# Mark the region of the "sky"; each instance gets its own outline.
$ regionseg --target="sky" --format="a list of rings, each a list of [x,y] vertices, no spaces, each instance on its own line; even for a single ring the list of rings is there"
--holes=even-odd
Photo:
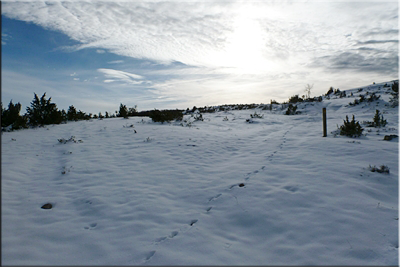
[[[270,103],[271,100],[286,101],[293,95],[304,95],[306,85],[313,85],[311,96],[316,96],[326,93],[331,86],[343,90],[370,84],[398,79],[398,3],[377,1],[183,1],[114,1],[110,2],[90,1],[25,1],[2,1],[1,7],[2,21],[2,73],[2,102],[5,107],[11,100],[22,103],[22,114],[32,101],[35,92],[39,97],[45,93],[61,109],[67,110],[70,105],[87,113],[116,112],[121,102],[128,107],[137,106],[138,110],[187,108],[228,104]]]

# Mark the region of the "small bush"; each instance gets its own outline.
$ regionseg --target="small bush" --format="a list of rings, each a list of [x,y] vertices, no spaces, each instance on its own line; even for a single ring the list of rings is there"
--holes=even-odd
[[[191,128],[193,126],[192,122],[191,122],[187,120],[184,120],[179,124],[183,127],[187,127]]]
[[[336,95],[341,95],[342,92],[341,92],[339,88],[338,88],[334,90],[333,94]]]
[[[297,111],[296,113],[297,107],[296,105],[295,105],[289,104],[288,108],[285,114],[286,115],[294,115],[299,113]]]
[[[145,142],[149,142],[153,141],[153,139],[149,137],[148,137],[143,141]]]
[[[328,96],[334,92],[334,88],[332,87],[330,87],[330,88],[325,95],[326,96]]]
[[[81,143],[84,141],[80,140],[76,140],[75,137],[76,136],[72,136],[68,139],[63,139],[65,138],[58,139],[59,142],[65,144],[69,142],[72,142],[77,143],[77,142]]]
[[[303,102],[303,99],[298,96],[300,95],[295,95],[289,98],[289,103],[294,103],[294,104],[299,102]]]
[[[393,81],[393,83],[391,89],[392,89],[391,96],[389,100],[389,104],[390,102],[392,107],[397,107],[398,105],[399,100],[398,89],[398,81]]]
[[[376,113],[373,119],[374,128],[375,127],[385,127],[387,123],[388,122],[384,119],[383,115],[380,114],[379,110],[376,110]]]
[[[377,97],[375,93],[372,93],[369,97],[367,100],[366,98],[367,102],[372,102],[378,100],[380,97],[380,95],[378,96]]]
[[[373,93],[368,97],[370,98],[366,98],[365,95],[361,95],[358,97],[360,97],[359,99],[355,99],[353,103],[349,103],[350,106],[355,106],[364,102],[372,102],[377,100],[381,97],[380,96],[376,96],[375,93]]]
[[[201,113],[200,113],[193,115],[192,113],[192,115],[194,119],[194,121],[204,121],[204,119]]]
[[[362,122],[368,126],[366,127],[385,127],[387,123],[388,122],[384,119],[383,115],[381,115],[379,110],[376,110],[376,113],[374,117],[372,122],[368,121]]]
[[[253,118],[263,118],[263,115],[259,114],[258,114],[255,112],[254,114],[250,114],[250,117]]]
[[[364,129],[361,126],[358,121],[355,121],[355,118],[353,114],[352,121],[349,121],[348,116],[346,116],[346,120],[344,120],[344,124],[339,128],[340,132],[340,135],[343,135],[351,137],[360,137]]]
[[[385,173],[389,174],[390,172],[389,168],[387,167],[389,166],[382,165],[378,168],[375,166],[373,166],[369,165],[369,170],[372,172]]]
[[[151,111],[149,115],[149,116],[153,121],[154,122],[162,122],[160,123],[169,122],[174,120],[181,121],[183,118],[183,112],[180,110],[163,110],[161,111],[156,109],[152,111]]]

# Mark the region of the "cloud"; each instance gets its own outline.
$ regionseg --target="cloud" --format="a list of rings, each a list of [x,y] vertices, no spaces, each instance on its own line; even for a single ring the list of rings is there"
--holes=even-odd
[[[370,36],[376,36],[389,35],[395,37],[397,37],[399,33],[399,30],[397,29],[389,29],[383,30],[380,28],[374,28],[376,29],[371,29],[371,30],[364,33],[364,35],[369,37]]]
[[[114,60],[116,61],[112,61],[106,62],[109,64],[117,64],[124,63],[124,60]]]
[[[373,72],[378,73],[389,75],[396,77],[398,71],[398,67],[399,61],[398,56],[394,55],[380,56],[368,56],[368,54],[364,54],[355,52],[345,52],[335,55],[318,58],[311,64],[314,67],[322,67],[333,70],[338,71],[344,71],[342,70],[364,72],[369,73]],[[360,51],[374,51],[374,50],[362,48]]]
[[[135,74],[117,70],[101,68],[96,71],[103,73],[105,77],[110,79],[107,79],[103,81],[106,83],[108,83],[117,81],[129,84],[138,85],[136,84],[141,84],[145,81],[143,81],[144,77],[140,75]],[[142,81],[137,81],[137,80],[141,80]]]
[[[355,43],[364,45],[382,43],[384,40],[367,39],[380,31],[390,35],[396,33],[393,29],[397,27],[397,3],[382,3],[310,2],[277,3],[271,2],[243,2],[239,1],[225,2],[183,2],[179,1],[163,2],[144,1],[138,2],[127,2],[123,1],[111,2],[90,1],[82,2],[4,2],[2,12],[5,16],[35,23],[44,27],[62,32],[82,44],[69,47],[71,51],[93,48],[98,52],[106,51],[120,55],[140,59],[146,59],[167,65],[177,61],[192,66],[212,68],[230,68],[238,73],[249,73],[287,70],[288,64],[293,71],[315,57],[325,56],[334,51],[346,51]],[[395,39],[385,39],[393,43]]]
[[[96,52],[97,53],[102,54],[106,53],[106,51],[101,49],[97,49]]]
[[[6,40],[7,42],[10,38],[10,36],[8,34],[4,33],[2,33],[1,36],[1,41],[2,45],[6,45],[7,44]]]
[[[361,42],[357,42],[358,45],[375,44],[381,44],[392,43],[396,43],[396,44],[400,41],[396,40],[369,40],[367,41]]]
[[[48,29],[62,32],[80,44],[59,49],[71,52],[88,48],[146,61],[148,65],[144,68],[132,68],[118,70],[103,68],[96,70],[104,75],[100,83],[116,93],[118,89],[136,87],[148,93],[141,98],[145,101],[167,99],[172,104],[193,102],[214,103],[254,101],[265,98],[280,100],[289,95],[304,91],[304,84],[315,84],[315,88],[331,82],[350,85],[354,81],[363,81],[376,77],[392,79],[398,77],[398,2],[381,3],[370,1],[256,1],[116,1],[112,2],[90,1],[63,2],[53,1],[10,2],[2,2],[2,15],[15,19],[34,23]],[[112,64],[124,63],[123,59],[106,62]]]

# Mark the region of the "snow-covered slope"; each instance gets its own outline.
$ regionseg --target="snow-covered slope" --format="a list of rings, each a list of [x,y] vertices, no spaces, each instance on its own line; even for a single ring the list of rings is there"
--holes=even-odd
[[[153,123],[149,118],[132,117],[128,120],[119,118],[73,122],[61,125],[2,133],[2,264],[7,265],[320,265],[398,265],[398,138],[383,142],[384,135],[398,134],[398,108],[389,108],[389,90],[377,84],[364,87],[363,92],[356,89],[348,90],[346,98],[331,97],[320,102],[298,104],[299,115],[285,116],[283,110],[235,110],[203,114],[205,121],[193,121],[189,114],[184,117],[192,122],[191,127],[181,126],[179,122],[168,124]],[[354,115],[357,121],[372,121],[376,109],[380,110],[389,124],[383,128],[364,128],[364,135],[358,139],[334,135],[338,125],[342,125],[346,115]],[[382,97],[378,101],[352,106],[347,105],[366,91],[375,92]],[[322,137],[322,107],[327,107],[328,137]],[[370,172],[369,165],[386,165],[391,170],[389,174]],[[265,115],[262,119],[253,119],[254,123],[245,122],[254,112]],[[68,140],[73,135],[76,142],[59,143],[58,138]],[[40,209],[44,203],[52,203],[52,209]]]

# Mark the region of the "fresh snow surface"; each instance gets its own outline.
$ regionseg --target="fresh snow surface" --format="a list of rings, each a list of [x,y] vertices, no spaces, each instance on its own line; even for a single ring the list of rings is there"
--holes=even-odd
[[[364,87],[364,91],[348,90],[346,98],[331,97],[319,103],[305,103],[297,105],[302,114],[286,116],[278,105],[272,111],[260,109],[223,111],[203,114],[205,121],[194,121],[189,114],[183,118],[192,122],[191,127],[183,126],[178,122],[159,124],[146,117],[117,118],[74,122],[40,128],[2,133],[2,265],[398,265],[398,138],[383,142],[384,135],[398,134],[398,108],[388,107],[389,89],[377,84]],[[388,122],[385,128],[364,128],[365,135],[358,138],[336,136],[334,132],[346,116],[354,114],[357,121],[372,120],[377,108]],[[372,103],[365,103],[352,107],[347,105],[365,91],[376,92],[382,99]],[[327,107],[328,137],[322,138],[322,107]],[[368,171],[369,165],[390,167],[389,174]],[[254,123],[245,122],[254,112],[265,115],[260,119],[253,119]],[[59,143],[58,139],[68,139],[75,135],[76,142]],[[53,209],[40,209],[44,203],[52,203]]]

